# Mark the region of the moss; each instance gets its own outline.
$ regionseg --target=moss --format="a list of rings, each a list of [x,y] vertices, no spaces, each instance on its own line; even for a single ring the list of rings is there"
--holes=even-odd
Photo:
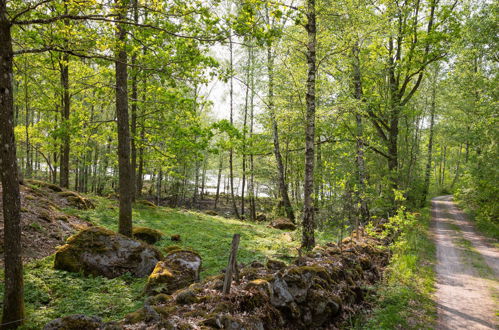
[[[62,192],[58,192],[57,196],[58,195],[62,197],[79,197],[79,194],[75,193],[77,192],[69,191],[60,191]]]
[[[147,299],[147,303],[152,306],[157,305],[165,304],[171,300],[172,298],[171,296],[166,294],[161,293],[154,296],[148,297]]]
[[[145,227],[134,227],[132,233],[134,238],[141,240],[150,244],[153,244],[157,242],[162,238],[163,234],[163,233],[157,230]]]
[[[129,324],[133,324],[145,321],[146,317],[146,313],[144,308],[142,308],[138,310],[137,311],[130,313],[125,316],[125,322]]]
[[[212,210],[209,210],[205,211],[206,214],[212,216],[218,216],[218,213],[216,211]]]
[[[24,181],[26,182],[26,183],[40,187],[48,188],[49,189],[56,192],[61,192],[62,190],[63,189],[59,186],[58,185],[42,181],[29,179]]]
[[[325,280],[329,282],[333,282],[326,268],[319,266],[299,266],[297,267],[292,267],[287,270],[287,273],[291,275],[293,274],[297,274],[301,275],[305,273],[311,273],[315,274]]]
[[[41,210],[38,215],[40,219],[44,220],[48,222],[52,222],[54,220],[53,217],[50,212],[49,212],[45,210]]]
[[[171,306],[154,306],[153,309],[160,315],[164,318],[166,319],[167,318],[176,311],[177,307],[178,306],[173,305]]]
[[[62,221],[67,222],[69,221],[69,217],[68,216],[63,214],[60,214],[56,216],[55,219],[58,220]]]
[[[193,250],[188,248],[182,247],[184,248],[180,248],[168,251],[166,254],[165,258],[166,258],[171,255],[178,253],[185,252],[191,253],[201,258],[200,254]]]
[[[137,200],[136,203],[143,206],[154,207],[154,208],[157,207],[153,202],[146,200]]]
[[[286,263],[283,263],[285,262],[279,260],[269,259],[266,264],[266,266],[268,269],[275,270],[279,270],[286,267]]]
[[[164,251],[167,255],[168,254],[171,252],[179,250],[183,250],[181,249],[183,248],[177,245],[171,245],[166,247],[165,246]]]

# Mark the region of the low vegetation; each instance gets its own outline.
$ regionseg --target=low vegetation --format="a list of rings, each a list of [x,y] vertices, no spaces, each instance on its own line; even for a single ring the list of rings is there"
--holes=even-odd
[[[395,243],[391,246],[392,254],[391,260],[386,272],[384,281],[377,287],[376,294],[372,300],[374,309],[364,316],[362,321],[357,321],[355,327],[365,329],[430,329],[434,328],[436,317],[436,307],[433,297],[435,278],[434,264],[435,260],[435,247],[430,235],[430,218],[429,209],[425,208],[418,214],[408,214],[403,218],[399,217],[393,220],[400,226],[400,234]]]
[[[148,206],[138,202],[133,211],[135,225],[159,230],[165,235],[154,245],[165,251],[176,246],[197,251],[203,259],[201,277],[220,274],[227,264],[232,236],[235,232],[241,234],[241,240],[238,258],[239,263],[247,264],[255,260],[263,262],[270,258],[288,262],[297,255],[301,235],[300,231],[288,232],[267,227],[266,223],[260,224],[229,219],[192,211]],[[21,329],[39,329],[52,319],[66,315],[77,313],[101,316],[104,321],[119,320],[129,313],[141,308],[145,298],[143,293],[147,278],[135,278],[127,274],[111,279],[100,277],[86,277],[81,274],[54,270],[54,255],[28,263],[25,268],[25,295],[27,314],[27,320]],[[63,211],[72,216],[78,216],[93,224],[116,230],[118,213],[117,201],[99,197],[91,196],[96,205],[95,209],[82,210],[67,207]],[[320,232],[318,242],[323,243],[334,240],[333,232]],[[171,235],[180,235],[180,241],[171,241]],[[3,292],[3,282],[0,282],[0,297]]]

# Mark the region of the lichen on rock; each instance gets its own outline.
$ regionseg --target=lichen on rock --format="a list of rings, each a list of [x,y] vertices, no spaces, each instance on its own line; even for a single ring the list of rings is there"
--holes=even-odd
[[[132,233],[134,238],[145,242],[149,244],[154,244],[160,240],[164,234],[160,231],[155,229],[144,227],[133,227]]]
[[[187,250],[173,250],[163,260],[158,262],[148,279],[145,290],[149,294],[156,294],[161,293],[170,294],[179,289],[186,287],[199,280],[199,274],[202,262],[201,257],[195,252]]]
[[[74,272],[82,272],[86,275],[103,276],[109,278],[113,278],[130,272],[135,277],[144,277],[149,275],[158,261],[162,259],[162,254],[155,248],[139,241],[100,227],[90,227],[70,237],[63,246],[58,249],[55,256],[54,268]]]
[[[282,217],[280,217],[275,219],[270,223],[270,225],[269,226],[276,229],[284,230],[288,230],[292,231],[296,229],[296,225],[290,220],[286,218]]]

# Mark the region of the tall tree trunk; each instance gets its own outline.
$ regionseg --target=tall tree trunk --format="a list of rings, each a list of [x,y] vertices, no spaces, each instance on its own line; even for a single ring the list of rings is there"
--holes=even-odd
[[[244,217],[245,211],[245,195],[246,175],[246,171],[247,161],[246,152],[247,148],[246,144],[247,122],[248,117],[249,95],[249,86],[251,59],[249,49],[248,53],[246,69],[246,78],[245,85],[246,83],[245,94],[245,101],[243,119],[243,128],[242,151],[242,178],[241,201],[241,216]]]
[[[233,161],[233,148],[231,147],[229,151],[229,169],[230,191],[233,208],[235,217],[239,219],[240,217],[238,209],[235,198],[234,189],[234,184]],[[233,43],[231,37],[229,37],[230,66],[231,73],[230,82],[230,123],[233,124],[233,78],[232,74],[233,66]]]
[[[124,24],[117,23],[117,41],[118,41],[115,65],[116,71],[116,108],[118,131],[118,156],[119,178],[119,233],[131,237],[132,235],[132,190],[134,189],[132,179],[130,157],[130,132],[128,108],[128,90],[127,85],[128,81],[127,62],[127,53],[125,48],[126,40],[126,32]],[[121,0],[115,0],[118,7],[118,20],[125,20],[127,9],[127,1]]]
[[[69,172],[70,150],[70,136],[69,132],[70,106],[69,81],[69,54],[63,53],[61,56],[60,65],[61,79],[61,83],[63,91],[62,98],[62,107],[61,120],[64,130],[62,137],[61,151],[60,176],[60,187],[69,188]],[[64,0],[65,14],[68,14],[67,2]],[[66,18],[63,22],[66,28],[68,28],[69,22]],[[68,40],[65,38],[63,42],[67,49],[68,47]]]
[[[286,214],[286,215],[294,224],[295,220],[294,211],[289,198],[287,184],[285,180],[285,170],[280,149],[279,133],[278,128],[277,120],[275,115],[274,102],[274,59],[271,45],[269,45],[267,49],[267,60],[268,82],[268,106],[271,118],[272,124],[274,148],[274,155],[276,159],[278,174],[278,181],[279,191]]]
[[[366,174],[364,153],[365,147],[363,136],[363,126],[361,110],[359,109],[355,112],[356,126],[356,164],[359,188],[356,193],[359,206],[359,214],[360,222],[366,224],[369,220],[369,210],[366,198]],[[357,45],[352,49],[353,55],[353,81],[354,97],[358,102],[358,107],[363,107],[363,101],[362,80],[360,66],[359,49]],[[357,224],[357,229],[359,228],[359,224]]]
[[[427,150],[427,160],[425,172],[425,176],[423,189],[421,199],[421,206],[425,205],[427,197],[429,191],[431,171],[432,160],[433,142],[434,128],[434,124],[436,104],[436,90],[438,69],[436,69],[434,75],[432,85],[432,90],[430,110],[430,117],[429,138]]]
[[[131,95],[132,100],[131,109],[131,125],[130,129],[131,133],[131,184],[133,188],[131,192],[132,196],[132,201],[135,201],[136,196],[137,192],[137,156],[136,143],[137,121],[137,107],[138,99],[137,84],[138,68],[135,67],[137,57],[134,51],[131,57],[132,72]],[[133,10],[134,22],[138,24],[138,0],[133,0]]]
[[[315,0],[307,0],[307,21],[306,28],[308,37],[307,44],[307,51],[306,55],[308,67],[307,74],[307,84],[306,103],[307,107],[306,116],[305,147],[305,165],[304,188],[303,228],[302,243],[302,247],[307,250],[312,249],[315,245],[315,239],[314,235],[315,225],[315,214],[313,196],[314,177],[315,121],[316,99],[315,91],[316,79],[316,47],[317,43],[316,36],[316,21]]]
[[[19,183],[19,177],[16,154],[16,149],[14,129],[13,71],[13,56],[11,32],[11,24],[8,19],[6,1],[0,1],[0,134],[0,174],[3,204],[4,232],[4,284],[2,324],[1,329],[15,329],[23,323],[25,315],[24,308],[24,289],[21,238],[21,215],[20,211],[21,205]]]
[[[250,146],[251,152],[249,158],[250,176],[248,184],[248,191],[250,207],[250,219],[255,222],[256,218],[256,205],[255,196],[254,173],[254,166],[253,143],[254,116],[254,79],[254,59],[253,48],[249,47],[250,66],[251,70],[250,75],[250,123],[249,132]]]
[[[25,134],[26,158],[25,177],[30,178],[32,175],[33,167],[32,160],[30,156],[31,155],[31,151],[29,129],[31,123],[30,110],[29,102],[28,83],[27,55],[25,58],[25,62],[24,69],[25,67],[24,82],[24,86],[25,112]]]

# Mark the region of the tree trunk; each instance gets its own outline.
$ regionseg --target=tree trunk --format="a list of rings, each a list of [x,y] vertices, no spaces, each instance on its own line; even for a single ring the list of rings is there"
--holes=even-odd
[[[365,147],[363,137],[363,128],[362,115],[360,109],[357,110],[355,115],[356,123],[356,163],[359,187],[357,190],[357,198],[359,206],[359,214],[360,222],[366,224],[369,220],[369,210],[366,198],[366,174],[364,152]],[[354,97],[358,102],[358,108],[363,106],[362,76],[361,78],[359,50],[357,46],[354,46],[353,51],[353,81]],[[357,230],[359,226],[357,222]]]
[[[315,214],[313,197],[314,175],[315,123],[316,97],[315,93],[316,75],[316,21],[315,0],[307,0],[307,21],[306,28],[308,37],[306,54],[308,67],[307,73],[306,114],[305,149],[305,165],[304,188],[303,228],[302,243],[302,248],[307,250],[312,249],[315,245],[315,239],[314,235],[315,225]]]
[[[127,64],[127,55],[125,47],[126,41],[126,31],[123,24],[117,24],[117,41],[118,41],[115,65],[116,71],[116,108],[118,131],[118,156],[119,178],[119,233],[131,237],[132,235],[132,191],[134,188],[132,180],[130,157],[130,132],[128,108],[128,92],[127,85],[128,81]],[[126,1],[116,0],[116,4],[118,7],[118,19],[122,20],[126,18],[127,6]]]
[[[137,107],[138,99],[137,84],[138,68],[135,67],[137,57],[134,51],[131,58],[132,72],[132,81],[131,86],[132,90],[131,95],[132,100],[131,109],[131,128],[130,126],[131,135],[131,185],[133,188],[131,192],[132,196],[132,201],[135,201],[136,196],[137,192],[137,157],[136,142],[137,120]],[[133,8],[134,22],[138,24],[138,0],[133,0]]]
[[[231,147],[229,151],[229,169],[230,191],[233,208],[235,217],[238,219],[240,218],[238,209],[236,203],[234,191],[233,164],[233,148]],[[233,78],[231,72],[230,83],[230,123],[233,124]],[[230,63],[230,69],[232,73],[233,67],[233,45],[232,40],[229,36],[229,41]]]
[[[436,84],[437,80],[438,68],[434,74],[433,81],[430,110],[430,117],[429,138],[427,150],[427,160],[425,172],[425,176],[423,190],[421,198],[421,204],[422,208],[425,205],[427,197],[429,191],[431,171],[432,159],[433,142],[434,128],[434,124],[436,104]]]
[[[217,209],[217,205],[219,200],[220,192],[221,177],[222,173],[223,165],[223,156],[224,155],[220,154],[219,164],[217,180],[216,194],[214,204],[214,209]]]
[[[248,191],[250,207],[250,219],[255,222],[256,218],[256,205],[255,196],[254,173],[254,168],[253,143],[254,114],[254,58],[253,49],[250,47],[249,52],[251,73],[250,74],[250,123],[249,132],[250,144],[251,152],[249,162],[250,172],[250,176],[248,184]]]
[[[70,108],[69,78],[69,54],[63,53],[61,56],[60,65],[61,79],[61,83],[63,91],[62,100],[62,107],[61,120],[64,131],[62,136],[60,172],[60,187],[69,188],[69,173],[70,151],[70,135],[69,130]],[[69,20],[64,20],[64,24],[67,28],[69,24]],[[68,13],[66,1],[64,3],[65,9],[65,13]],[[65,38],[64,43],[67,48],[68,42]]]
[[[274,148],[274,154],[276,159],[278,174],[278,182],[279,190],[287,217],[295,224],[295,218],[294,211],[291,204],[288,193],[288,187],[285,178],[285,172],[280,147],[278,127],[274,106],[274,81],[273,83],[274,75],[274,59],[271,46],[269,45],[267,49],[267,60],[268,82],[268,106],[270,113],[272,124]]]
[[[0,1],[0,134],[0,177],[2,185],[3,212],[4,222],[4,284],[2,324],[1,329],[15,329],[23,323],[25,315],[24,308],[24,290],[21,239],[21,215],[20,210],[21,206],[18,171],[14,130],[14,117],[13,80],[13,55],[11,33],[11,24],[8,19],[6,1]]]

